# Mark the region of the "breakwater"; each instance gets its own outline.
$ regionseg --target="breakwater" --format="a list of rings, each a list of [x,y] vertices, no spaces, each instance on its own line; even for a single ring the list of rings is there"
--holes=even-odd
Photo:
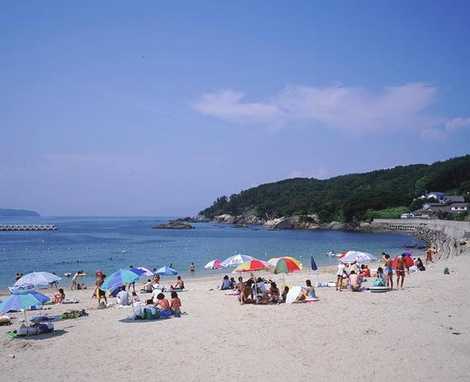
[[[1,225],[0,226],[0,232],[4,232],[25,231],[53,231],[57,230],[57,227],[53,224],[3,224]]]
[[[382,231],[395,231],[408,232],[414,235],[418,239],[423,241],[430,246],[434,246],[437,250],[437,258],[447,258],[463,254],[470,254],[470,222],[466,221],[451,221],[435,219],[426,220],[418,219],[375,219],[370,225],[370,229]]]

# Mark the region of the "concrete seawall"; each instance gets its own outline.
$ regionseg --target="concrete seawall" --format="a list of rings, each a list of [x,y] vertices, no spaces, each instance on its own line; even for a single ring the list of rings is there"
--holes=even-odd
[[[438,258],[447,258],[463,254],[470,254],[470,222],[450,221],[434,219],[427,220],[415,219],[376,219],[370,224],[372,230],[394,231],[409,232],[419,239],[424,241],[428,245],[433,245],[438,250]]]

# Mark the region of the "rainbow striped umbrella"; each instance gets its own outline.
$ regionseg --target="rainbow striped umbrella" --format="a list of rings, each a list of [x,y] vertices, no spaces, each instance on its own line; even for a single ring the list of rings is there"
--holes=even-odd
[[[235,272],[252,272],[257,271],[266,270],[270,267],[268,263],[264,261],[256,259],[252,259],[252,260],[246,262],[239,265],[234,271]]]
[[[284,273],[289,273],[298,271],[302,270],[302,264],[296,259],[292,257],[279,257],[281,258],[277,258],[273,265],[274,265],[274,267],[273,271],[275,274]]]

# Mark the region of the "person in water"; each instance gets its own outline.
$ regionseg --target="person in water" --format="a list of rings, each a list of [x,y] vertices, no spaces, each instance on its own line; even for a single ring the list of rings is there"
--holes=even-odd
[[[391,289],[393,289],[393,274],[392,261],[389,254],[384,254],[383,258],[384,262],[384,271],[385,279],[387,286]]]

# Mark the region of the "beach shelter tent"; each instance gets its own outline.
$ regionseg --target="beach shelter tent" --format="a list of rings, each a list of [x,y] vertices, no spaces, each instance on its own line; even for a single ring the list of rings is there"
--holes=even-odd
[[[163,266],[155,271],[155,274],[166,276],[170,276],[177,275],[178,272],[174,269],[168,266]]]
[[[339,258],[339,262],[340,261],[344,263],[351,263],[355,262],[360,263],[366,263],[378,260],[372,255],[372,254],[364,252],[356,251],[347,251],[343,256]]]
[[[237,254],[226,259],[221,263],[222,267],[237,266],[239,265],[247,262],[254,259],[253,257],[247,255]]]
[[[119,287],[128,284],[130,284],[136,281],[143,275],[143,271],[139,271],[139,270],[135,268],[129,269],[121,269],[115,272],[106,278],[101,288],[104,290],[114,290]]]
[[[288,293],[286,297],[286,304],[291,304],[296,301],[299,296],[302,292],[302,287],[298,286],[294,286],[290,288]]]
[[[219,269],[223,268],[222,263],[223,262],[219,259],[215,259],[207,263],[204,267],[206,269],[210,269],[212,270]]]
[[[23,276],[15,282],[14,287],[32,287],[36,288],[41,287],[48,287],[50,283],[57,282],[61,280],[60,276],[47,272],[33,272]]]

